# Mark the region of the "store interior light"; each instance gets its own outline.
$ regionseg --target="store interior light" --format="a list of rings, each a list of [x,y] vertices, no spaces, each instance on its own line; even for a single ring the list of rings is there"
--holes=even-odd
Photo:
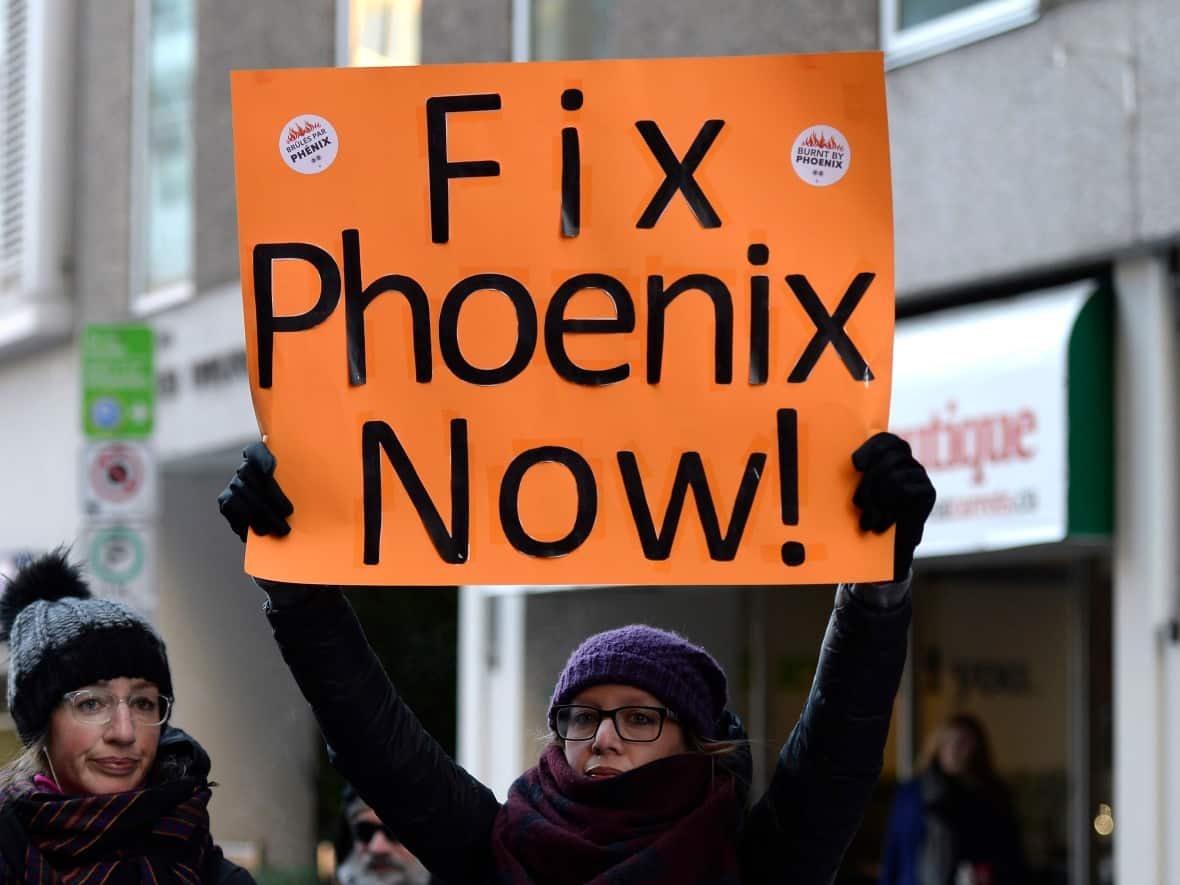
[[[1114,821],[1111,806],[1102,802],[1098,807],[1098,812],[1093,822],[1093,826],[1096,833],[1102,837],[1108,837],[1112,834],[1114,827]]]

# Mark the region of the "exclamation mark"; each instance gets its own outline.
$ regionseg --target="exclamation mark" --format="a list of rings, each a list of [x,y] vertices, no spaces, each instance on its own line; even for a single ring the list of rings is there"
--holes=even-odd
[[[797,412],[793,409],[779,409],[777,413],[777,425],[781,514],[782,523],[787,526],[798,526],[798,461]],[[806,554],[804,545],[796,540],[783,543],[781,550],[782,562],[788,566],[797,566],[803,564]]]

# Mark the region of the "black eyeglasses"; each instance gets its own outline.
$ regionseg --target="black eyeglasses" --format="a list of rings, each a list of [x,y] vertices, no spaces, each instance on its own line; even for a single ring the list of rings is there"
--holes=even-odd
[[[360,821],[352,824],[352,831],[356,840],[361,843],[366,845],[371,842],[375,835],[380,831],[388,842],[395,843],[399,841],[388,827],[380,823],[365,821]]]
[[[555,731],[562,740],[579,741],[593,739],[603,719],[611,719],[618,735],[622,740],[630,742],[651,742],[660,738],[665,720],[677,721],[675,714],[665,707],[643,706],[628,706],[607,710],[581,705],[560,705],[555,708]]]

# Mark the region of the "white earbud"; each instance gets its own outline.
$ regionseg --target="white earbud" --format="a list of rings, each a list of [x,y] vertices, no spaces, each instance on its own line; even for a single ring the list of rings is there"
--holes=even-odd
[[[59,791],[61,788],[60,782],[53,768],[51,760],[47,748],[43,747],[42,751],[45,756],[49,770],[54,782],[58,787]]]

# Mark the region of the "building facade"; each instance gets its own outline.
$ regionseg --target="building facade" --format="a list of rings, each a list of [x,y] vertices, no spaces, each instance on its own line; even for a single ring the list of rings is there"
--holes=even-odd
[[[1176,27],[1163,4],[1092,0],[883,0],[879,3],[605,3],[517,0],[475,32],[428,36],[441,15],[424,7],[423,60],[534,59],[885,49],[888,72],[899,324],[895,348],[894,427],[919,447],[943,496],[920,552],[910,664],[899,699],[879,801],[871,808],[843,875],[872,875],[888,790],[911,771],[922,744],[948,712],[966,708],[985,720],[1020,810],[1025,846],[1039,882],[1180,882],[1175,836],[1180,817],[1176,745],[1177,701],[1175,475],[1167,454],[1175,438],[1175,245],[1180,228],[1180,192],[1152,163],[1180,133],[1167,104],[1178,74],[1165,49]],[[541,593],[500,587],[464,591],[459,757],[500,789],[537,753],[535,734],[554,674],[575,642],[594,629],[640,618],[676,628],[742,661],[734,702],[757,740],[772,748],[785,737],[803,699],[829,599],[813,591],[601,589]],[[524,714],[500,719],[492,736],[478,730],[481,697]]]
[[[2,484],[8,504],[0,518],[0,559],[71,543],[75,559],[88,560],[79,495],[83,484],[78,332],[86,322],[146,322],[155,329],[158,386],[154,446],[161,502],[147,555],[155,575],[157,623],[168,645],[176,697],[173,722],[198,738],[213,759],[212,832],[232,856],[254,867],[308,867],[314,859],[317,737],[313,719],[281,660],[261,611],[262,596],[241,570],[242,547],[221,522],[214,500],[246,443],[257,436],[244,371],[232,165],[228,75],[231,68],[334,64],[336,11],[330,2],[233,4],[160,0],[97,2],[6,3],[3,15],[3,99],[13,138],[3,186],[3,292],[0,296],[0,398],[11,415],[0,435],[0,452],[24,461]]]

